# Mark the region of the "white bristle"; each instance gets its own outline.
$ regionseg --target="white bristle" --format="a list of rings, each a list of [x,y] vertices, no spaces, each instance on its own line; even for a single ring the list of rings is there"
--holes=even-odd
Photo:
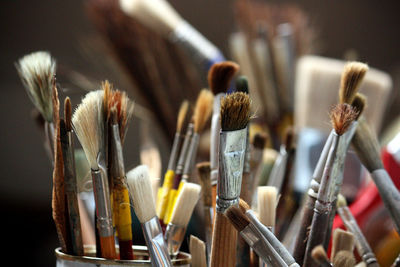
[[[189,246],[189,250],[192,257],[192,261],[191,266],[194,267],[206,267],[207,265],[205,244],[202,240],[192,235],[190,237]]]
[[[177,199],[171,218],[171,223],[176,225],[183,226],[187,226],[190,219],[195,206],[200,196],[201,186],[197,184],[187,182],[183,185],[182,190]]]
[[[55,76],[56,66],[55,61],[48,52],[40,51],[26,55],[20,59],[16,65],[16,67],[23,83],[31,100],[47,122],[52,122],[53,111],[52,102],[52,88]]]
[[[98,90],[87,93],[80,104],[75,111],[72,117],[73,128],[81,144],[90,165],[93,170],[98,170],[98,165],[97,160],[98,154],[103,145],[104,134],[103,105],[103,90]]]
[[[122,10],[127,14],[137,19],[143,24],[148,27],[166,37],[172,31],[182,22],[182,18],[179,15],[171,6],[167,1],[163,0],[120,0],[119,2]]]
[[[155,204],[148,167],[145,165],[139,165],[139,166],[131,170],[126,174],[128,187],[132,200],[135,213],[141,223],[144,223],[156,216]]]
[[[274,227],[275,225],[276,210],[277,202],[277,191],[276,187],[270,186],[259,186],[258,189],[258,204],[259,216],[261,223],[269,227]]]

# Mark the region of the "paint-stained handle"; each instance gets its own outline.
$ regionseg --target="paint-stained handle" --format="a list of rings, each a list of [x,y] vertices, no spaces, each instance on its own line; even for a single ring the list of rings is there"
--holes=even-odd
[[[106,237],[100,237],[101,251],[101,255],[103,258],[110,259],[116,259],[116,251],[115,247],[114,236],[110,236]]]

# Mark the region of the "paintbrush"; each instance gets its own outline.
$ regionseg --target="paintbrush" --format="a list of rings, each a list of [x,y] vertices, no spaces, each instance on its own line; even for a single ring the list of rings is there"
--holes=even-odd
[[[169,254],[173,257],[177,257],[181,245],[185,235],[186,229],[196,204],[200,196],[201,186],[197,184],[187,182],[184,183],[180,192],[177,198],[174,210],[171,217],[171,221],[168,223],[164,237],[166,241],[168,249]]]
[[[223,214],[228,207],[238,204],[241,187],[243,167],[245,158],[247,127],[250,117],[250,101],[248,95],[240,92],[236,92],[224,97],[221,101],[221,128],[219,148],[219,172],[217,189],[216,214],[213,230],[213,239],[210,264],[212,267],[221,266],[234,266],[236,258],[236,246],[237,234],[235,230],[228,220]],[[229,255],[227,259],[225,255]]]
[[[189,56],[197,62],[203,65],[207,70],[215,63],[224,60],[222,53],[208,40],[192,26],[179,15],[176,11],[167,1],[161,0],[145,1],[147,0],[120,0],[121,9],[128,15],[135,18],[143,24],[175,43],[179,45],[187,51]]]
[[[250,221],[243,213],[239,207],[235,206],[230,206],[225,212],[225,214],[231,223],[240,234],[246,242],[256,253],[263,261],[265,263],[271,264],[273,266],[280,266],[284,267],[288,266],[283,260],[280,256],[272,247],[269,243],[258,231],[254,225],[250,223]]]
[[[298,234],[296,238],[294,249],[294,256],[297,262],[302,262],[304,258],[304,254],[306,246],[307,230],[311,224],[314,206],[318,194],[318,190],[329,151],[333,138],[333,132],[332,130],[326,141],[317,163],[314,170],[308,191],[302,206],[301,223]],[[340,96],[340,103],[352,103],[358,88],[368,68],[365,64],[359,63],[357,65],[351,64],[346,65],[342,73],[339,92]]]
[[[318,266],[323,267],[331,267],[333,266],[328,257],[325,250],[322,245],[317,245],[319,246],[314,247],[311,255],[314,260],[317,264],[318,262]]]
[[[273,232],[274,227],[276,222],[275,220],[276,216],[276,210],[278,194],[276,187],[272,186],[259,186],[258,189],[258,210],[259,214],[260,222],[266,226]]]
[[[353,252],[354,248],[355,239],[353,234],[351,232],[345,231],[339,228],[338,228],[334,230],[332,240],[331,255],[331,259],[335,258],[338,252],[343,251]]]
[[[169,191],[172,187],[175,171],[176,163],[180,148],[182,140],[182,133],[183,125],[187,116],[189,105],[189,103],[186,99],[181,105],[177,118],[177,122],[176,131],[172,147],[166,172],[164,176],[163,186],[159,190],[156,204],[157,210],[157,216],[160,218],[164,218],[165,212],[168,202],[168,195]]]
[[[152,195],[151,183],[148,171],[148,167],[144,165],[141,165],[131,170],[126,174],[127,178],[127,182],[135,213],[141,224],[146,243],[148,248],[152,266],[156,267],[161,266],[172,266],[172,265],[165,241],[164,240],[160,223],[156,213],[154,198]]]
[[[80,142],[90,165],[96,206],[97,225],[100,238],[101,254],[102,258],[115,259],[116,256],[111,209],[110,197],[106,166],[105,161],[104,118],[103,95],[103,90],[98,90],[86,94],[81,103],[74,112],[72,119],[74,130]]]
[[[356,263],[356,261],[352,252],[346,251],[339,251],[332,261],[333,262],[333,266],[348,267],[353,267]]]
[[[268,138],[266,134],[262,132],[255,134],[251,143],[250,158],[250,166],[251,172],[254,177],[251,184],[250,185],[250,189],[247,189],[251,192],[254,192],[256,188],[259,183],[259,179],[264,153],[264,149],[267,142]],[[253,200],[254,199],[254,195],[253,194],[252,199]],[[248,202],[252,204],[252,201]]]
[[[201,192],[202,192],[203,205],[204,217],[205,237],[206,243],[207,255],[208,259],[211,253],[212,233],[213,212],[213,208],[212,193],[210,175],[210,162],[201,162],[196,165],[198,171],[198,175],[202,188]]]
[[[218,157],[219,149],[219,138],[221,125],[220,124],[220,109],[221,99],[224,95],[227,90],[232,79],[239,69],[239,65],[233,62],[229,61],[214,64],[210,69],[208,73],[208,84],[210,89],[214,95],[213,111],[211,121],[210,153],[210,165],[211,171],[210,176],[212,187],[212,199],[213,203],[212,207],[216,207],[216,190],[218,177],[219,167],[219,161]]]
[[[54,156],[53,152],[54,143],[53,145],[54,137],[53,112],[52,95],[52,89],[55,82],[56,63],[54,58],[47,52],[41,51],[28,54],[21,58],[19,60],[15,65],[22,82],[30,99],[45,121],[44,127],[46,140],[45,147],[52,162]]]
[[[342,220],[347,230],[354,234],[355,240],[355,244],[358,252],[364,262],[369,266],[377,267],[379,265],[375,256],[372,250],[353,215],[347,205],[346,199],[339,193],[337,204],[337,211]]]
[[[191,264],[192,267],[207,267],[206,252],[205,245],[203,241],[196,237],[192,235],[190,237],[189,249],[191,256],[192,261]]]
[[[311,249],[320,244],[324,244],[326,236],[326,232],[329,226],[330,212],[332,205],[331,201],[332,189],[334,191],[332,178],[334,179],[331,172],[336,168],[335,163],[336,154],[338,150],[339,142],[342,136],[348,129],[351,124],[356,117],[357,113],[349,104],[338,104],[330,112],[332,125],[334,130],[331,146],[329,151],[318,191],[318,195],[315,202],[313,220],[312,218],[311,226],[306,248],[306,252],[304,260],[304,266],[313,266],[314,263],[311,257]]]
[[[72,255],[82,256],[84,252],[83,248],[80,216],[78,202],[78,193],[76,175],[74,149],[73,141],[72,120],[71,122],[72,110],[71,103],[69,97],[67,97],[64,102],[64,120],[60,120],[60,139],[63,156],[64,170],[64,183],[68,213],[69,222],[72,247]]]
[[[169,223],[175,206],[177,195],[179,195],[181,189],[184,183],[188,181],[192,171],[193,167],[193,163],[197,154],[198,147],[200,138],[200,134],[203,130],[211,114],[212,109],[213,95],[210,91],[206,89],[202,89],[199,94],[196,103],[193,116],[193,126],[194,124],[193,132],[188,149],[184,163],[182,175],[181,179],[175,179],[174,184],[172,188],[177,190],[175,195],[170,193],[170,198],[173,197],[173,202],[169,201],[165,217],[168,219],[164,219],[164,223]]]

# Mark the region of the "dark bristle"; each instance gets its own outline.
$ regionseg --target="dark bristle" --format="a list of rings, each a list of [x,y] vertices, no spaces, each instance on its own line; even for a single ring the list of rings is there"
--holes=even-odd
[[[110,120],[111,125],[119,124],[118,123],[118,112],[116,108],[117,107],[112,107],[109,112],[110,116],[109,120]]]
[[[245,212],[250,209],[250,207],[247,202],[240,198],[239,201],[239,206],[242,211],[242,212],[246,213]]]
[[[295,135],[293,127],[290,126],[286,128],[285,133],[284,142],[286,150],[290,150],[294,148],[295,139]]]
[[[211,172],[210,166],[210,162],[201,162],[196,165],[196,167],[199,175],[200,181],[202,188],[203,201],[204,205],[209,207],[212,206],[212,194],[211,196],[212,187],[210,177],[210,170]]]
[[[312,258],[319,264],[323,263],[324,262],[328,261],[328,258],[325,250],[322,245],[317,245],[319,246],[314,247],[311,253]]]
[[[221,103],[221,129],[224,131],[231,131],[243,129],[246,127],[250,119],[250,100],[248,95],[244,93],[240,92],[236,92],[226,96],[226,97],[222,98]]]
[[[225,93],[229,87],[230,82],[233,77],[239,69],[239,65],[233,62],[229,61],[223,61],[225,62],[216,63],[211,67],[208,73],[208,82],[210,89],[213,93],[215,95],[221,93]]]
[[[236,91],[238,92],[242,92],[248,94],[249,94],[248,81],[246,76],[242,75],[238,77],[235,82],[236,87]]]
[[[200,178],[202,178],[202,174],[209,174],[210,172],[210,162],[201,162],[196,165],[198,171],[200,175]]]
[[[358,113],[351,105],[345,104],[337,104],[331,111],[330,116],[332,125],[338,135],[341,135],[345,133],[352,122],[356,118]]]
[[[333,260],[333,264],[334,266],[349,267],[353,267],[356,263],[356,261],[352,252],[346,251],[342,250],[344,251],[339,251],[335,256]]]
[[[254,135],[253,142],[252,141],[254,148],[259,149],[264,149],[266,143],[268,138],[266,134],[262,132],[259,132]]]
[[[350,62],[345,65],[342,75],[340,88],[339,93],[339,97],[340,103],[344,103],[351,104],[353,101],[357,91],[365,75],[368,70],[368,66],[366,64],[358,62]]]
[[[231,223],[235,228],[238,232],[242,231],[245,227],[249,225],[250,222],[248,218],[245,216],[240,208],[236,206],[230,206],[225,212],[225,216],[229,219]]]
[[[359,117],[363,112],[366,105],[367,99],[366,101],[366,96],[360,93],[357,93],[351,105],[355,108],[354,109],[358,112],[356,119],[357,121]]]
[[[67,131],[72,131],[72,109],[71,102],[69,97],[66,97],[64,103],[64,114],[65,126]]]

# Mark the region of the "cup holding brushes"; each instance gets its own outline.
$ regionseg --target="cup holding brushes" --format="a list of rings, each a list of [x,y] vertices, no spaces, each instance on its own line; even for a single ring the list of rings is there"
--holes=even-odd
[[[103,97],[103,90],[98,90],[87,93],[75,111],[72,118],[73,128],[84,151],[91,168],[91,172],[96,206],[97,224],[100,238],[101,250],[101,257],[109,259],[116,259],[116,254],[111,209],[110,195],[107,174],[107,170],[105,164],[104,116]]]
[[[134,210],[141,224],[146,243],[149,251],[152,266],[156,267],[161,266],[172,266],[171,261],[163,235],[160,223],[156,213],[154,198],[152,195],[151,183],[148,171],[148,167],[144,165],[141,165],[131,170],[126,174],[127,178],[127,182],[132,201]]]
[[[199,198],[201,189],[201,186],[197,184],[186,182],[182,187],[177,199],[174,210],[171,217],[171,220],[168,224],[164,235],[167,245],[169,253],[171,257],[176,257],[179,252],[180,247],[184,238],[187,226],[190,220],[192,213]]]

